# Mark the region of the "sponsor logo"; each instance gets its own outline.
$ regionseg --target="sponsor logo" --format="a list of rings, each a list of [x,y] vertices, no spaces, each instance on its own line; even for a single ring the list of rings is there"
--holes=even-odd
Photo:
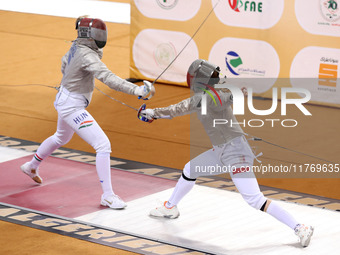
[[[339,30],[340,22],[340,0],[317,0],[313,1],[307,0],[295,0],[295,6],[296,18],[303,29],[310,33],[320,35],[324,35],[338,37],[340,36]]]
[[[340,70],[339,64],[340,60],[340,49],[310,46],[303,49],[296,55],[291,65],[290,74],[290,82],[293,87],[304,88],[310,91],[312,95],[312,102],[318,102],[336,104],[340,104],[340,92],[339,88],[340,82],[339,74]]]
[[[253,0],[249,1],[243,0],[211,0],[213,6],[219,2],[219,6],[214,9],[217,18],[224,24],[229,26],[242,27],[252,28],[259,29],[268,29],[274,26],[281,18],[283,13],[284,7],[284,0],[275,0],[275,4],[273,4],[273,0]]]
[[[236,72],[235,69],[236,68],[242,64],[243,64],[242,60],[239,55],[235,52],[233,51],[229,51],[226,55],[225,61],[227,66],[227,69],[234,75],[238,75],[240,74]]]
[[[244,1],[244,2],[240,0],[228,0],[229,4],[230,7],[236,12],[244,11],[247,12],[257,12],[261,13],[263,9],[263,2],[257,1]]]
[[[324,19],[330,22],[334,22],[338,20],[340,17],[340,7],[339,5],[340,1],[338,0],[320,0],[320,10],[322,15]]]
[[[266,75],[266,70],[255,68],[257,67],[250,67],[248,66],[242,65],[243,63],[242,59],[240,58],[239,54],[233,51],[229,51],[226,55],[225,61],[226,65],[226,70],[232,73],[233,75],[238,76],[241,74],[248,76],[254,77],[257,76],[262,76],[262,77]]]
[[[318,84],[319,85],[318,90],[327,90],[333,92],[337,91],[336,90],[338,75],[338,66],[339,60],[331,58],[322,57],[320,60],[319,72],[318,79],[319,77]]]
[[[156,0],[157,3],[161,8],[166,9],[168,10],[173,8],[177,5],[178,1],[179,0]]]
[[[176,54],[176,50],[174,46],[170,42],[168,43],[162,43],[157,46],[154,52],[154,57],[156,62],[158,66],[162,68],[167,67],[174,58],[175,58]]]
[[[217,65],[221,68],[222,74],[228,77],[229,80],[233,78],[233,84],[242,87],[251,87],[254,89],[254,93],[263,93],[269,90],[275,83],[278,77],[280,70],[280,60],[278,54],[271,44],[264,41],[227,37],[221,39],[216,42],[210,51],[208,61]]]

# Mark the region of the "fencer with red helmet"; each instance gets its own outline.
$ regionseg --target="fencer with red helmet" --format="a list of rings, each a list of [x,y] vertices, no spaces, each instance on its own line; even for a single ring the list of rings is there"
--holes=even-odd
[[[76,29],[78,32],[78,38],[89,38],[93,39],[98,47],[98,48],[102,48],[106,45],[107,39],[107,28],[105,23],[100,19],[87,18],[83,17],[84,18],[78,18],[76,22]]]
[[[103,54],[103,49],[107,40],[107,29],[105,24],[102,20],[94,18],[88,18],[83,16],[77,19],[76,23],[77,37],[73,42],[70,48],[62,58],[61,72],[63,76],[60,85],[54,104],[56,110],[58,114],[57,129],[55,133],[44,141],[30,161],[21,166],[22,171],[26,174],[34,181],[38,183],[42,183],[42,179],[39,175],[38,169],[43,160],[60,147],[68,143],[75,132],[85,141],[92,146],[96,153],[96,168],[102,189],[103,193],[101,197],[100,204],[114,209],[122,209],[126,207],[126,203],[118,196],[114,193],[111,182],[110,156],[111,150],[111,145],[110,141],[98,123],[86,108],[90,104],[95,85],[95,79],[100,81],[112,89],[127,94],[136,96],[144,99],[152,89],[152,85],[149,81],[144,81],[144,85],[139,86],[119,77],[115,74],[101,61]],[[115,117],[114,121],[118,121]]]

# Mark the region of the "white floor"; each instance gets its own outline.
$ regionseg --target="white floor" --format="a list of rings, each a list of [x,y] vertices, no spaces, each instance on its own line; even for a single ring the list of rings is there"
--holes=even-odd
[[[192,191],[178,204],[181,215],[178,219],[156,219],[148,216],[150,210],[170,196],[172,189],[153,194],[130,202],[125,210],[115,210],[107,209],[78,217],[79,220],[100,225],[119,231],[153,239],[160,240],[165,242],[216,254],[246,255],[251,254],[271,255],[320,254],[326,254],[331,255],[340,254],[340,213],[334,211],[285,202],[277,201],[280,205],[292,213],[302,223],[311,224],[316,228],[310,246],[306,248],[301,248],[293,231],[267,214],[249,207],[238,193],[196,185]],[[34,153],[0,146],[0,162],[11,160],[30,155]]]
[[[166,200],[171,193],[172,189],[167,190],[130,202],[125,210],[117,211],[108,209],[82,216],[77,219],[146,237],[197,249],[216,254],[248,255],[285,254],[293,255],[298,254],[339,254],[340,248],[340,213],[333,211],[284,202],[278,202],[304,223],[311,224],[316,228],[310,246],[306,248],[301,248],[295,235],[292,230],[261,211],[257,211],[246,204],[238,193],[200,186],[197,185],[179,205],[181,216],[177,219],[156,219],[148,216],[149,211],[161,200]]]
[[[0,146],[0,163],[3,162],[15,159],[34,154],[33,152],[27,152],[23,150],[14,149],[6,147],[4,147]]]

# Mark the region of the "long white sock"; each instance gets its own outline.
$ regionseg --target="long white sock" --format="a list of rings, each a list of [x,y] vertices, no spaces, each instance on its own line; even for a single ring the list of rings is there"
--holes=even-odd
[[[298,223],[294,217],[284,209],[276,203],[273,201],[272,200],[268,207],[266,212],[281,222],[285,224],[289,227],[294,230],[294,229]]]
[[[37,151],[30,162],[30,164],[33,169],[37,169],[41,163],[43,159],[51,155],[53,152],[54,151],[60,147],[60,145],[54,141],[56,140],[52,136],[43,141],[43,143],[39,146]]]
[[[104,195],[104,196],[108,196],[109,195],[114,194],[112,187],[111,178],[110,158],[110,153],[100,152],[96,154],[96,166],[97,172],[101,185]]]
[[[178,204],[183,197],[192,189],[195,183],[195,181],[188,181],[183,178],[183,176],[181,176],[177,183],[173,192],[166,205],[167,208],[170,208]]]

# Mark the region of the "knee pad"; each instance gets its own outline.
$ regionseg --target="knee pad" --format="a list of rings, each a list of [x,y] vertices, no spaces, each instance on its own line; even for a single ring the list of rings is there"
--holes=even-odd
[[[260,193],[252,194],[241,194],[244,200],[252,207],[258,210],[264,205],[267,199],[264,196],[262,192],[258,192]]]

